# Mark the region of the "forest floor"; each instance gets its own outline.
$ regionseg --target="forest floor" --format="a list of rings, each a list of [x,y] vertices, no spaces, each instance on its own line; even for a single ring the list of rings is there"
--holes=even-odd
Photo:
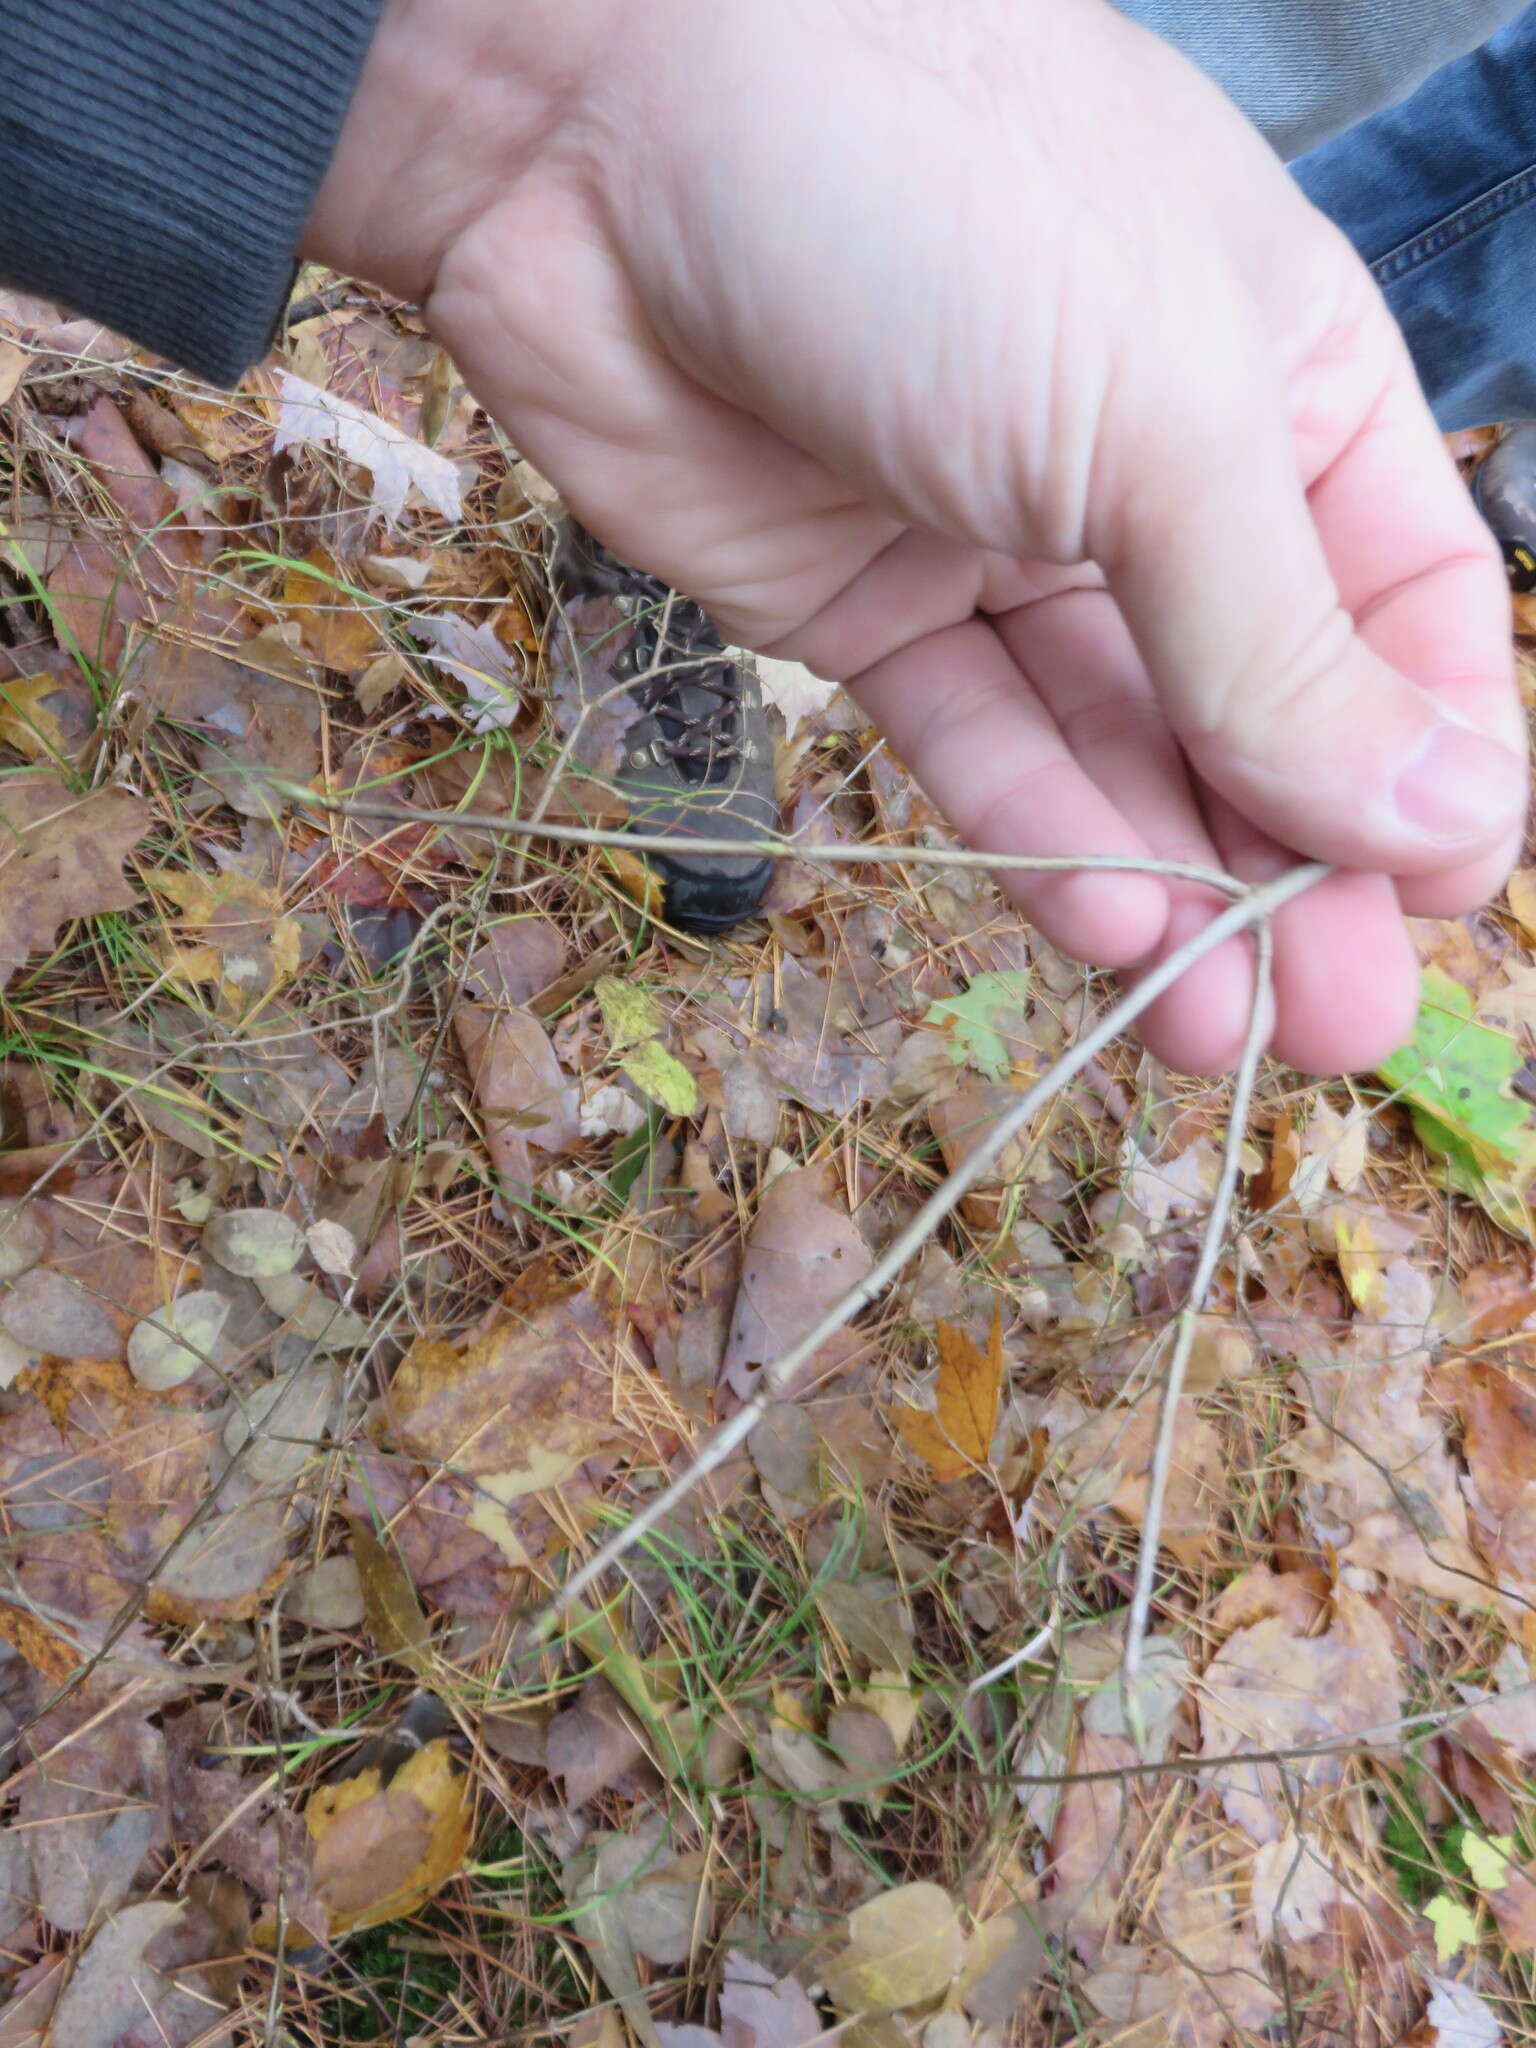
[[[1483,915],[1415,927],[1426,971],[1419,1038],[1379,1076],[1321,1088],[1264,1068],[1245,1132],[1228,1134],[1229,1092],[1166,1073],[1123,1037],[1065,1081],[868,1308],[826,1339],[733,1451],[576,1600],[549,1597],[688,1465],[777,1359],[902,1236],[926,1198],[1115,998],[1022,927],[845,697],[768,663],[786,831],[833,857],[781,861],[764,918],[707,945],[664,926],[637,857],[581,835],[623,821],[605,784],[611,621],[562,616],[548,585],[554,494],[503,441],[408,309],[317,279],[281,350],[232,396],[208,390],[39,303],[0,298],[0,2044],[5,2048],[459,2048],[565,2040],[580,2048],[939,2048],[1536,2041],[1536,1280],[1527,1192],[1536,1173],[1536,867]],[[1125,1662],[1165,1371],[1231,1135],[1239,1174],[1173,1422],[1145,1639]],[[511,816],[574,832],[509,838],[480,821]]]

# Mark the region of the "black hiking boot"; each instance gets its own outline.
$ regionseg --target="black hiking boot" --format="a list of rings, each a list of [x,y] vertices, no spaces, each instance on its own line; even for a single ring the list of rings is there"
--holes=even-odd
[[[622,733],[615,783],[630,805],[629,829],[648,834],[748,842],[779,834],[773,747],[756,678],[724,656],[723,642],[701,607],[624,564],[571,519],[557,546],[553,581],[562,600],[605,597],[626,621],[605,648],[609,676],[626,679],[635,716]],[[736,854],[679,850],[645,855],[664,885],[665,918],[680,928],[698,932],[721,932],[756,914],[772,876],[773,860],[755,851]]]
[[[1536,421],[1524,421],[1508,429],[1479,467],[1472,483],[1475,502],[1502,547],[1511,589],[1520,594],[1536,589]]]

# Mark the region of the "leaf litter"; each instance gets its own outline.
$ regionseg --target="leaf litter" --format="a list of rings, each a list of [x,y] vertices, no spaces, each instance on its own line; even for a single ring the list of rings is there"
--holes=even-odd
[[[643,920],[632,865],[582,847],[500,854],[483,828],[421,824],[413,803],[612,822],[613,615],[550,609],[553,493],[501,447],[411,313],[351,296],[309,317],[233,397],[199,389],[30,300],[0,300],[0,415],[18,480],[1,539],[0,812],[11,847],[0,924],[8,1025],[0,1076],[0,1971],[0,2039],[118,2044],[295,2041],[522,2039],[557,2031],[593,2048],[800,2048],[837,2030],[859,2048],[1000,2048],[1009,2041],[1474,2043],[1520,2039],[1533,1930],[1536,1275],[1530,1249],[1536,951],[1529,864],[1497,912],[1416,926],[1427,979],[1418,1035],[1372,1082],[1321,1091],[1268,1073],[1243,1156],[1239,1201],[1175,1423],[1149,1636],[1134,1689],[1119,1675],[1137,1546],[1146,1527],[1164,1327],[1189,1280],[1223,1141],[1224,1098],[1115,1047],[1040,1117],[907,1272],[782,1389],[747,1442],[544,1639],[529,1617],[902,1231],[925,1195],[1056,1054],[1099,998],[969,870],[784,864],[765,921],[703,953]],[[948,836],[847,701],[788,665],[763,664],[789,824],[824,842]]]

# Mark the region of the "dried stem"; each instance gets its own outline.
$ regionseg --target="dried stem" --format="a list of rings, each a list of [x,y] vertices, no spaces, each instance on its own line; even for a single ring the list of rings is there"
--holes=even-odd
[[[1255,930],[1255,976],[1249,1023],[1234,1080],[1223,1158],[1187,1299],[1176,1320],[1174,1341],[1163,1384],[1131,1606],[1121,1666],[1121,1679],[1129,1712],[1136,1713],[1136,1683],[1151,1606],[1162,1520],[1178,1422],[1178,1410],[1198,1319],[1204,1307],[1226,1239],[1257,1070],[1273,1026],[1272,930],[1267,917]]]
[[[1331,871],[1321,863],[1299,866],[1244,894],[1125,993],[1001,1118],[949,1175],[860,1281],[844,1293],[793,1346],[765,1368],[753,1393],[740,1410],[712,1433],[691,1465],[659,1493],[567,1580],[546,1604],[535,1627],[539,1639],[552,1634],[565,1610],[740,1446],[766,1411],[826,1342],[881,1293],[1032,1118],[1111,1041],[1196,962],[1237,933],[1264,925],[1281,906],[1321,880]],[[1266,999],[1259,998],[1249,1034],[1249,1048],[1262,1049]],[[1234,1102],[1234,1132],[1246,1113],[1246,1096],[1241,1110]],[[1237,1155],[1229,1138],[1229,1160]]]
[[[832,865],[922,865],[998,872],[1134,872],[1194,882],[1237,900],[1246,897],[1248,886],[1220,870],[1192,863],[1127,856],[1035,856],[982,852],[971,849],[878,844],[827,844],[771,837],[743,840],[718,839],[700,835],[662,835],[514,817],[492,812],[405,808],[391,801],[334,797],[279,780],[274,792],[297,806],[350,818],[387,821],[399,830],[415,826],[482,830],[518,839],[541,838],[557,843],[619,849],[635,853],[679,851],[740,856],[746,853]]]

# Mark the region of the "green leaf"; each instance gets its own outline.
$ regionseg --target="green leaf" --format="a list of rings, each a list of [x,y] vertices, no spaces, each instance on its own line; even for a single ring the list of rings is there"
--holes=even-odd
[[[655,1039],[649,1039],[625,1052],[620,1065],[641,1090],[670,1114],[676,1116],[692,1116],[698,1109],[698,1093],[694,1078],[684,1066]]]
[[[627,1200],[646,1163],[664,1121],[659,1108],[653,1104],[647,1109],[645,1122],[616,1142],[609,1174],[609,1188],[619,1201]]]
[[[1511,1084],[1523,1061],[1511,1036],[1474,1018],[1471,994],[1441,970],[1430,966],[1424,972],[1414,1038],[1379,1067],[1379,1077],[1408,1103],[1416,1131],[1428,1150],[1445,1160],[1452,1185],[1479,1202],[1502,1228],[1527,1238],[1533,1233],[1526,1197],[1536,1170],[1536,1134],[1531,1129],[1529,1107],[1512,1094]]]
[[[1018,1026],[1027,998],[1029,977],[1027,969],[986,973],[973,978],[961,996],[934,1001],[923,1021],[945,1027],[951,1055],[957,1065],[969,1064],[990,1081],[1006,1080],[1014,1062],[1009,1043],[1019,1044]]]
[[[596,981],[595,991],[611,1046],[615,1052],[660,1034],[665,1026],[660,1006],[653,994],[637,983],[622,980],[606,974]]]

